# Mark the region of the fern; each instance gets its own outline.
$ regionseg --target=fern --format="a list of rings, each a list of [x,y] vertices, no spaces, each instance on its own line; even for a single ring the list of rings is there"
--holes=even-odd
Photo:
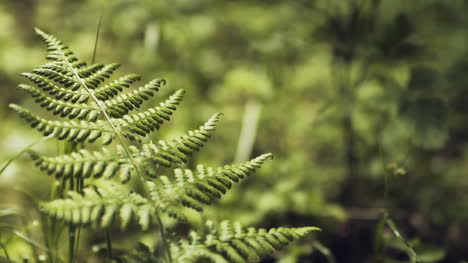
[[[177,207],[183,206],[188,207],[200,212],[203,212],[203,206],[212,204],[216,199],[220,199],[231,187],[233,183],[237,183],[251,174],[264,163],[264,161],[272,157],[272,154],[265,154],[242,164],[226,166],[215,169],[198,165],[196,171],[178,169],[174,170],[175,178],[175,182],[166,176],[161,176],[157,182],[151,181],[146,184],[154,202],[158,202],[163,210],[167,209],[171,216],[176,217],[180,217],[180,213]]]
[[[85,188],[83,195],[70,191],[67,199],[59,199],[45,203],[41,206],[43,211],[51,216],[74,224],[90,224],[101,227],[108,227],[112,222],[116,215],[121,219],[121,227],[125,229],[132,217],[137,219],[142,228],[146,230],[149,226],[156,207],[151,205],[149,201],[137,193],[131,193],[126,186],[110,182],[95,182],[93,187]]]
[[[74,178],[85,177],[101,177],[110,178],[117,174],[123,182],[127,182],[134,171],[132,164],[132,160],[126,154],[125,150],[121,146],[117,146],[115,150],[104,148],[100,151],[95,151],[91,152],[83,150],[69,154],[52,157],[44,157],[32,151],[29,151],[31,158],[36,161],[35,163],[41,170],[45,170],[58,178],[63,177],[70,177]],[[133,146],[130,149],[133,159],[148,166],[154,165],[159,166],[170,167],[176,163],[182,163],[186,161],[188,156],[194,152],[199,150],[209,138],[215,126],[219,119],[220,114],[216,114],[197,130],[191,131],[181,137],[168,141],[161,140],[156,143],[143,144],[141,150]]]
[[[100,181],[93,183],[93,187],[85,188],[83,196],[74,192],[69,192],[67,199],[59,199],[42,205],[44,211],[51,216],[76,224],[92,224],[107,227],[111,222],[110,218],[114,218],[114,215],[120,213],[123,228],[127,225],[132,214],[137,216],[144,215],[139,222],[143,229],[147,229],[151,220],[147,217],[155,213],[155,209],[160,209],[176,219],[185,219],[179,208],[183,206],[202,212],[202,205],[209,205],[216,199],[220,199],[231,187],[233,182],[239,182],[239,178],[243,178],[252,173],[263,164],[266,159],[271,158],[271,154],[265,154],[243,164],[226,166],[218,169],[206,168],[200,165],[195,175],[191,170],[174,169],[176,180],[173,184],[167,176],[162,176],[156,180],[150,180],[146,183],[150,198],[145,198],[135,193],[131,193],[121,184]],[[90,153],[85,150],[81,151],[63,158],[55,163],[51,160],[44,167],[50,171],[62,174],[67,177],[80,174],[91,176],[100,176],[104,179],[108,179],[118,173],[120,178],[127,178],[131,168],[131,164],[120,164],[108,153]],[[86,165],[75,165],[74,161],[80,159],[84,154],[95,158]],[[90,210],[98,211],[95,217],[90,217]],[[109,215],[102,218],[98,217],[101,212]],[[34,154],[33,158],[42,158]]]
[[[141,79],[137,74],[130,74],[111,81],[112,75],[121,66],[117,63],[88,65],[77,58],[71,50],[55,37],[36,28],[37,33],[47,45],[47,59],[52,60],[24,75],[33,85],[21,84],[17,87],[28,93],[40,107],[54,115],[55,119],[44,118],[19,105],[9,105],[32,127],[47,136],[82,145],[77,150],[56,156],[46,156],[33,151],[28,151],[37,168],[60,180],[62,189],[69,191],[61,198],[40,203],[41,210],[48,216],[69,223],[72,234],[76,226],[83,225],[108,229],[118,219],[123,230],[133,222],[137,222],[143,230],[148,230],[153,224],[158,223],[163,242],[167,243],[163,222],[159,216],[161,212],[180,220],[185,220],[184,207],[200,212],[207,206],[222,198],[233,186],[254,173],[267,160],[272,158],[272,154],[265,154],[244,163],[215,168],[198,165],[195,170],[183,169],[177,166],[186,162],[191,155],[202,148],[212,135],[222,114],[216,113],[201,126],[176,138],[154,142],[144,140],[171,118],[184,96],[184,90],[178,90],[157,106],[135,112],[167,83],[158,77],[147,84],[132,90],[131,85]],[[193,231],[189,241],[183,238],[172,244],[165,244],[166,262],[193,262],[200,259],[216,262],[254,262],[316,229],[312,227],[298,228],[280,228],[268,230],[251,228],[245,229],[239,224],[226,222],[217,225],[210,223],[208,234],[200,236]],[[137,174],[142,183],[138,191],[125,184]],[[159,175],[161,167],[173,169],[173,176]],[[86,143],[99,142],[106,147],[88,149]],[[157,262],[163,262],[163,257],[158,257]],[[150,254],[145,258],[154,258]],[[75,247],[71,240],[70,246]]]
[[[256,262],[296,240],[310,233],[320,229],[313,227],[291,228],[278,228],[268,229],[244,228],[240,223],[236,222],[223,221],[219,224],[215,224],[211,221],[207,222],[208,233],[204,235],[200,235],[195,232],[191,232],[189,240],[183,240],[178,244],[172,246],[173,253],[176,257],[178,262],[182,263],[197,262],[202,262],[196,260],[204,260],[203,262],[223,263],[241,263]]]

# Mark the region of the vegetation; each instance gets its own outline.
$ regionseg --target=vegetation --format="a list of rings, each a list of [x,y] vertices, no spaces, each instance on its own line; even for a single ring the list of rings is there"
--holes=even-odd
[[[176,258],[183,253],[204,253],[205,237],[222,226],[242,229],[239,224],[257,229],[295,228],[312,225],[322,229],[264,258],[261,263],[348,262],[422,262],[461,263],[468,259],[465,241],[468,193],[465,177],[467,133],[466,117],[467,9],[466,1],[406,0],[225,1],[215,0],[111,1],[16,0],[0,3],[0,82],[2,87],[0,141],[3,147],[0,157],[9,166],[2,166],[0,181],[0,262],[8,256],[15,262],[29,257],[30,261],[55,260],[55,254],[68,263],[71,250],[76,262],[104,262],[112,246],[112,257],[117,260],[158,262],[153,255]],[[73,81],[76,74],[48,64],[43,65],[43,46],[32,30],[36,26],[55,33],[72,47],[77,57],[86,58],[96,67],[75,65],[75,69],[95,98]],[[186,131],[197,127],[216,111],[224,113],[221,123],[203,151],[188,155]],[[220,167],[227,177],[206,181],[205,174],[214,174],[220,164],[232,163],[243,166],[267,157],[264,152],[273,152],[276,159],[242,179],[242,187],[234,179],[238,166]],[[73,215],[74,205],[102,209],[102,216],[93,221],[82,208]],[[48,77],[55,68],[64,83],[53,83]],[[183,239],[179,246],[168,250],[161,236],[161,228],[168,244]],[[145,205],[164,198],[157,212]],[[206,196],[198,194],[207,184],[214,187]],[[203,136],[214,133],[209,127],[198,129]],[[167,81],[146,79],[155,75],[163,77]],[[201,180],[203,186],[190,182],[191,178]],[[34,128],[18,120],[18,114]],[[168,195],[167,189],[184,196]],[[92,73],[106,74],[103,80]],[[198,202],[186,202],[195,195]],[[154,149],[162,150],[151,159]],[[165,228],[159,226],[158,218],[158,214]]]
[[[136,110],[166,83],[163,79],[155,79],[141,87],[125,94],[119,94],[140,77],[133,74],[122,77],[106,85],[102,85],[120,65],[87,64],[77,58],[65,43],[37,28],[37,33],[47,45],[47,58],[51,61],[23,75],[38,86],[19,85],[20,88],[28,92],[40,106],[65,120],[52,121],[40,118],[30,111],[15,104],[9,105],[33,127],[48,136],[67,141],[64,154],[54,157],[47,157],[32,151],[28,152],[39,168],[56,178],[55,191],[51,201],[40,203],[40,209],[52,219],[42,221],[48,254],[48,262],[61,262],[58,244],[52,244],[60,239],[60,221],[64,221],[68,228],[68,262],[75,262],[80,228],[87,225],[108,229],[115,219],[120,218],[122,230],[126,228],[132,219],[138,222],[143,230],[148,230],[153,222],[158,223],[161,240],[159,256],[153,255],[148,248],[144,252],[145,262],[195,262],[201,260],[216,262],[255,262],[310,232],[319,229],[314,227],[261,229],[244,228],[240,223],[225,221],[218,224],[207,220],[207,229],[200,234],[191,230],[189,240],[179,239],[168,240],[176,234],[166,231],[160,214],[164,213],[184,223],[189,223],[181,208],[187,207],[202,213],[203,207],[222,197],[232,186],[249,176],[267,160],[271,158],[272,154],[265,154],[245,163],[215,168],[199,165],[195,171],[188,169],[174,169],[175,179],[159,174],[159,168],[170,168],[179,163],[185,163],[192,153],[201,149],[211,136],[221,115],[216,113],[201,127],[173,140],[142,143],[142,139],[168,121],[182,98],[184,91],[180,89],[159,106],[130,115],[131,110]],[[102,144],[108,145],[116,138],[119,143],[115,149],[103,148],[92,152],[85,149],[85,142],[92,143],[100,138]],[[111,233],[106,229],[106,243],[107,261],[113,261],[120,257],[113,257]],[[130,182],[136,176],[136,187],[141,188],[141,195],[122,183]],[[129,146],[124,138],[138,142]],[[12,262],[5,248],[6,261]],[[122,258],[131,258],[130,252]],[[116,176],[121,183],[113,181]],[[48,92],[52,98],[41,92]]]

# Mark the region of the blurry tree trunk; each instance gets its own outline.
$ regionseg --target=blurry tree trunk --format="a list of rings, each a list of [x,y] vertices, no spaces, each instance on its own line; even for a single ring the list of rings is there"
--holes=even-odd
[[[345,159],[346,175],[342,188],[340,198],[344,205],[353,205],[357,196],[356,196],[359,191],[358,164],[358,160],[356,152],[356,141],[352,115],[347,113],[342,119],[343,139],[344,146],[345,150],[345,154],[344,159]]]
[[[354,96],[354,88],[350,75],[352,61],[345,58],[337,57],[335,65],[335,75],[342,108],[341,126],[342,130],[342,139],[344,150],[344,154],[343,158],[345,169],[345,176],[339,196],[340,202],[346,206],[351,206],[356,204],[360,187],[358,175],[359,159],[357,155],[356,143],[356,135],[353,120]]]

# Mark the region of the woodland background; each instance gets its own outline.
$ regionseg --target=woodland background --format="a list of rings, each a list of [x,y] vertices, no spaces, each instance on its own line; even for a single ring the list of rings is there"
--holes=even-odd
[[[8,109],[8,103],[20,103],[37,107],[27,95],[14,87],[23,81],[18,75],[44,62],[44,46],[32,31],[35,25],[67,42],[80,58],[91,61],[98,22],[102,16],[96,60],[100,63],[122,62],[120,73],[140,73],[147,80],[154,77],[163,77],[170,83],[152,103],[156,103],[180,87],[187,91],[186,98],[172,120],[158,135],[165,137],[177,135],[200,124],[215,111],[225,113],[214,138],[192,162],[216,165],[246,160],[263,152],[274,152],[275,159],[208,212],[206,218],[240,220],[243,224],[262,227],[316,225],[324,230],[313,239],[291,247],[282,254],[282,260],[269,259],[263,262],[328,262],[351,263],[374,262],[415,262],[401,241],[388,228],[378,229],[379,223],[386,211],[423,262],[464,262],[468,257],[468,178],[466,172],[468,161],[468,1],[462,0],[292,0],[223,0],[121,0],[117,1],[83,0],[1,0],[0,5],[0,160],[4,162],[41,136]],[[28,158],[21,158],[10,166],[0,178],[0,225],[12,225],[34,236],[35,200],[47,200],[52,179],[39,172]],[[9,240],[8,248],[14,251],[29,251],[30,245],[6,228],[2,228],[0,238]],[[116,231],[112,234],[122,241],[146,238]],[[43,152],[56,150],[53,143],[45,143],[34,147]],[[103,242],[102,237],[89,233],[87,238],[98,245]],[[385,240],[385,247],[379,246],[379,240]]]

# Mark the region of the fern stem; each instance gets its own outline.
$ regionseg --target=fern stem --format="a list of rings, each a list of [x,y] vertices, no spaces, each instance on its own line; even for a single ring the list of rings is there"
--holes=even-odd
[[[106,229],[106,246],[107,254],[109,261],[112,260],[113,256],[112,249],[112,242],[111,238],[110,231],[109,229]]]
[[[79,245],[81,233],[81,225],[78,225],[76,231],[76,240],[74,250],[74,251],[75,256],[78,252]],[[76,182],[76,192],[77,192],[81,194],[83,193],[84,182],[83,178],[79,177]]]
[[[22,149],[19,153],[5,163],[0,170],[0,175],[4,174],[3,173],[10,164],[17,159],[23,154],[31,148],[37,144],[47,140],[55,136],[52,134],[50,135],[42,138],[36,141],[35,141],[26,147]]]
[[[172,257],[168,240],[167,240],[164,226],[162,220],[160,216],[159,211],[156,212],[156,217],[159,225],[160,231],[161,239],[163,243],[164,248],[163,249],[165,250],[167,258],[168,258],[168,263],[172,263]]]
[[[71,225],[69,227],[68,239],[69,241],[69,261],[67,262],[73,263],[75,258],[75,243],[76,231],[75,226]]]
[[[70,223],[68,232],[69,258],[69,262],[72,263],[75,261],[75,257],[78,246],[79,240],[79,225],[78,227]],[[79,143],[70,142],[66,142],[64,146],[64,153],[67,154],[78,150],[84,146]],[[72,176],[69,179],[69,190],[80,193],[80,179],[75,180]],[[66,184],[66,179],[63,183]]]

